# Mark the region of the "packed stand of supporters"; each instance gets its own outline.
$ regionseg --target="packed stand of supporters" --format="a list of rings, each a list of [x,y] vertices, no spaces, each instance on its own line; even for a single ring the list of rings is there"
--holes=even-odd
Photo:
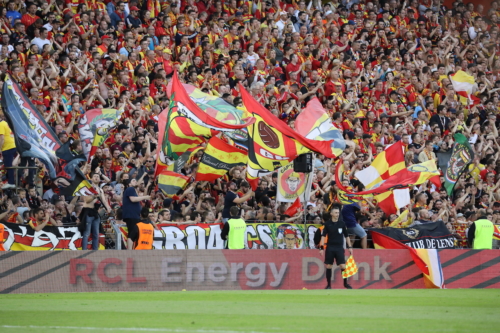
[[[490,8],[457,1],[448,9],[439,0],[381,1],[288,1],[155,0],[105,1],[65,0],[37,1],[3,0],[0,9],[0,69],[18,82],[63,143],[72,140],[71,147],[76,154],[82,149],[76,124],[87,110],[98,108],[125,109],[124,113],[112,135],[97,151],[91,163],[81,167],[99,193],[92,197],[65,198],[55,194],[46,171],[39,161],[18,156],[10,130],[4,120],[0,124],[3,166],[39,166],[39,170],[4,171],[6,181],[2,195],[3,221],[28,224],[37,231],[47,225],[81,225],[87,234],[94,233],[100,222],[112,217],[119,224],[133,224],[142,214],[156,223],[218,223],[228,218],[231,206],[240,205],[246,222],[275,221],[322,223],[321,214],[339,202],[334,176],[337,162],[316,156],[311,196],[303,211],[296,216],[283,215],[288,205],[276,203],[277,173],[262,177],[258,189],[253,193],[245,179],[245,167],[236,167],[214,184],[192,181],[186,189],[173,198],[164,197],[154,185],[159,113],[170,105],[165,88],[176,70],[183,82],[220,97],[237,107],[243,107],[238,84],[245,86],[255,99],[293,129],[296,117],[311,98],[318,97],[331,117],[334,125],[343,131],[348,146],[342,156],[346,167],[342,182],[352,190],[361,190],[354,173],[368,166],[385,147],[399,140],[404,141],[406,166],[432,159],[452,148],[454,132],[464,133],[475,151],[474,162],[459,180],[452,196],[428,183],[411,190],[410,217],[415,224],[442,220],[456,236],[458,247],[467,247],[465,231],[471,222],[483,215],[495,223],[500,223],[499,145],[498,141],[500,76],[500,3],[492,0]],[[368,199],[344,213],[352,228],[384,228],[396,219],[398,215],[385,216],[375,201]],[[481,101],[472,107],[465,107],[447,75],[463,70],[475,78],[478,87],[474,95]],[[184,166],[183,173],[194,179],[201,151]]]

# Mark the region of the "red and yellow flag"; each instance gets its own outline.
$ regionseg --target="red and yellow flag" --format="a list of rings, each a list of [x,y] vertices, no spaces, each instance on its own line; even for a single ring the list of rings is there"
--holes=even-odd
[[[162,112],[159,117],[159,135],[158,146],[160,147],[156,172],[157,175],[162,168],[169,164],[169,160],[174,161],[190,148],[198,146],[221,131],[232,131],[244,128],[256,120],[252,118],[246,119],[246,123],[234,124],[226,123],[216,119],[205,112],[190,98],[178,77],[177,72],[174,72],[171,88],[170,103],[169,107]]]
[[[239,165],[246,165],[248,158],[246,152],[230,145],[217,137],[212,137],[209,141],[199,165],[199,166],[196,176],[196,181],[205,181],[214,182],[226,174],[231,169]]]
[[[288,164],[291,161],[301,154],[313,151],[323,154],[328,158],[335,158],[331,148],[332,141],[320,141],[308,139],[292,129],[260,104],[240,84],[240,90],[243,102],[247,111],[252,114],[255,119],[255,123],[251,124],[248,128],[249,143],[248,152],[247,179],[254,190],[258,187],[258,178]]]
[[[346,262],[346,268],[343,272],[342,270],[342,277],[345,278],[343,279],[348,278],[354,275],[358,272],[358,268],[354,259],[352,255],[351,255]]]
[[[177,194],[181,190],[185,188],[188,183],[190,178],[181,174],[166,170],[163,170],[158,177],[158,187],[166,196],[171,197]]]

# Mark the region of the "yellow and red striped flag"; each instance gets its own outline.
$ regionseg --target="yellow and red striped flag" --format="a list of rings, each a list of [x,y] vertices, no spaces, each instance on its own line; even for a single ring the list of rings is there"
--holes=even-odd
[[[498,225],[494,225],[494,230],[493,239],[500,240],[500,226]]]
[[[159,138],[158,142],[159,150],[157,168],[155,174],[157,175],[171,161],[175,161],[185,152],[189,149],[198,146],[221,131],[232,131],[244,128],[255,121],[253,118],[245,119],[245,122],[238,124],[232,124],[221,121],[213,117],[208,113],[201,109],[190,97],[183,86],[178,77],[177,72],[174,73],[171,85],[170,106],[159,115]]]

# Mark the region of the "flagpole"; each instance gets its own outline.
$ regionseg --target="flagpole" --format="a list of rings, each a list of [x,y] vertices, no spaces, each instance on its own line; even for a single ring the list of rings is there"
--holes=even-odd
[[[307,222],[306,217],[305,211],[307,207],[308,200],[311,194],[312,178],[312,174],[314,171],[315,160],[316,158],[316,154],[313,154],[312,165],[313,165],[312,169],[313,171],[309,173],[308,174],[308,178],[306,190],[304,192],[304,204],[303,208],[304,216],[304,229],[305,231],[305,226]]]

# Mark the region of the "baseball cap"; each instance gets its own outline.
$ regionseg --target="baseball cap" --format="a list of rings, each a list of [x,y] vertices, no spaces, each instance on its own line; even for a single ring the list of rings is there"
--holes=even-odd
[[[118,130],[127,129],[128,129],[128,126],[124,124],[120,124],[117,128]]]
[[[163,53],[172,54],[172,51],[170,49],[166,48],[163,50]]]
[[[470,216],[475,215],[475,212],[471,211],[467,211],[469,212],[465,212],[464,216],[466,217],[464,218],[469,218]]]
[[[111,37],[107,35],[103,35],[101,38],[101,40],[110,39],[111,39]]]
[[[130,7],[130,11],[139,11],[139,8],[135,6],[131,6],[133,7]]]

